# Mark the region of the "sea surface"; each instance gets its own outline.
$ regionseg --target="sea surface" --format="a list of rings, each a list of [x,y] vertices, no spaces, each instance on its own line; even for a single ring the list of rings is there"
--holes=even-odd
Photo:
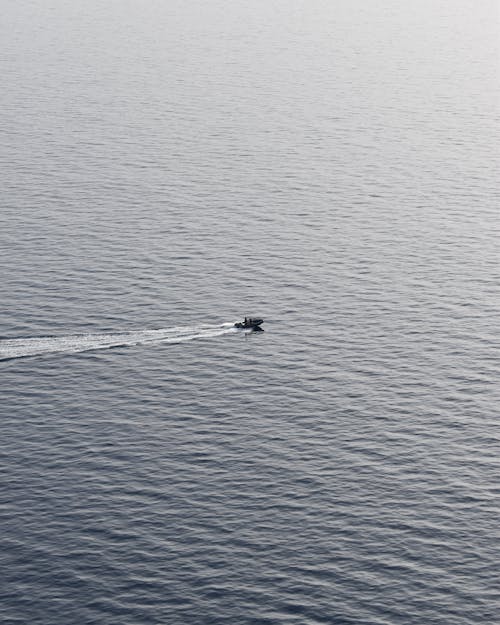
[[[252,0],[85,0],[0,0],[0,623],[10,625],[497,625],[500,621],[500,368],[499,3],[495,0]],[[264,333],[245,333],[232,326],[246,315],[264,317]]]

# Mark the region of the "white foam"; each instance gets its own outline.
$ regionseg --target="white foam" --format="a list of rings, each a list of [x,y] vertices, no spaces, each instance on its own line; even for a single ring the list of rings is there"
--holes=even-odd
[[[177,343],[199,339],[216,337],[235,331],[232,322],[216,326],[200,325],[196,326],[168,328],[153,330],[142,330],[112,333],[70,335],[54,337],[22,338],[0,340],[0,360],[59,353],[75,353],[100,349],[107,349],[120,346],[132,346],[142,344]]]

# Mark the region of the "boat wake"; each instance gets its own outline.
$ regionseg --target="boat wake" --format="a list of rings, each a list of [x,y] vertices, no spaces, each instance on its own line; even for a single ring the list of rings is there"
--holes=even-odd
[[[226,323],[221,325],[211,326],[205,324],[188,327],[179,327],[151,330],[128,331],[115,333],[85,334],[48,337],[18,338],[0,340],[0,360],[5,360],[61,353],[76,353],[94,350],[149,344],[172,343],[181,343],[187,341],[216,337],[229,333],[236,332],[233,323]]]

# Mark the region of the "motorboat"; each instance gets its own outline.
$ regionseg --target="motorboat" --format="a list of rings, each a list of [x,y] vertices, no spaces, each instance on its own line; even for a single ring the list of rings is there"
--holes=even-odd
[[[233,327],[240,329],[247,329],[255,331],[263,331],[263,328],[260,327],[264,320],[260,319],[249,318],[245,317],[244,321],[235,323]]]

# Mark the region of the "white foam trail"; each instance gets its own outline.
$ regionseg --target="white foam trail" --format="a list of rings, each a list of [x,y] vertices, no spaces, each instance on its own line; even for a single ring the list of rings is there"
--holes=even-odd
[[[132,346],[142,344],[177,343],[199,339],[216,337],[236,331],[232,322],[216,326],[201,325],[188,327],[180,327],[151,330],[143,330],[114,333],[71,335],[57,337],[21,338],[0,340],[0,360],[12,359],[33,356],[60,353],[75,353],[100,349],[107,349],[120,346]]]

